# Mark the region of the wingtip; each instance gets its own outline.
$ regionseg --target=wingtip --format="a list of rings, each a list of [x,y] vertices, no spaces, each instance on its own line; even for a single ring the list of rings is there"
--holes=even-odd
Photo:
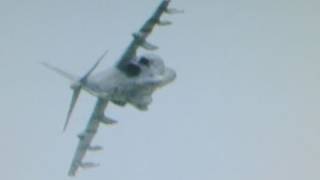
[[[52,69],[53,66],[49,64],[46,62],[39,62],[37,63],[47,68]]]
[[[63,127],[62,132],[62,133],[66,133],[65,132],[69,123],[71,113],[70,116],[68,113],[68,116]]]
[[[65,124],[62,130],[62,133],[65,133],[67,128],[67,124]]]

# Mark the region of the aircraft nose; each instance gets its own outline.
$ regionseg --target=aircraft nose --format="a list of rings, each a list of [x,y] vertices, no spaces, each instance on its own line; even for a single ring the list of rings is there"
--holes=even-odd
[[[177,76],[176,71],[170,68],[167,68],[165,73],[167,77],[170,82],[176,79]]]
[[[164,86],[170,83],[175,80],[177,76],[176,72],[172,69],[167,67],[165,70],[163,75],[162,76],[162,81],[160,85],[160,87]]]

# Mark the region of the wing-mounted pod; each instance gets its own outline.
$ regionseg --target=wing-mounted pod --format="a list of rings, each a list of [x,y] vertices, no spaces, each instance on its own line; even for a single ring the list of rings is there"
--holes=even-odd
[[[84,162],[80,163],[79,167],[84,168],[82,169],[87,169],[96,167],[100,166],[100,164],[91,162]]]
[[[157,46],[150,43],[146,41],[144,37],[145,35],[144,33],[138,32],[139,33],[134,33],[132,34],[134,38],[136,41],[140,41],[140,43],[141,41],[140,46],[147,50],[157,50],[158,48]]]
[[[101,146],[95,145],[97,146],[89,146],[88,149],[90,151],[102,151],[103,149],[103,147]]]
[[[152,51],[154,50],[157,50],[158,48],[158,46],[152,44],[146,41],[141,45],[144,49]]]
[[[167,26],[172,24],[172,22],[167,20],[159,20],[157,24],[160,26]]]
[[[117,124],[117,121],[111,118],[105,116],[101,118],[100,117],[100,122],[106,125],[112,125]]]
[[[182,10],[174,8],[167,8],[165,12],[168,14],[179,14],[184,13],[184,10]]]

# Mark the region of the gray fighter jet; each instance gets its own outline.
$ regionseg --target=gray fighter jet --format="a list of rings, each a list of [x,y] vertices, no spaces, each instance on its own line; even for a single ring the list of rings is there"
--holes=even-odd
[[[92,146],[91,142],[101,123],[106,124],[115,124],[116,121],[103,115],[109,101],[120,106],[124,106],[129,103],[140,110],[146,111],[149,105],[152,101],[152,95],[155,90],[166,85],[174,80],[176,76],[175,71],[165,65],[163,60],[159,56],[152,54],[137,55],[137,51],[139,47],[149,50],[154,50],[158,48],[154,45],[150,44],[146,40],[156,25],[170,25],[172,22],[159,20],[163,13],[173,14],[182,12],[182,11],[174,9],[168,7],[170,0],[163,0],[149,19],[145,23],[138,32],[133,33],[133,39],[124,53],[114,67],[101,72],[92,74],[95,69],[108,51],[104,52],[91,69],[82,77],[75,76],[49,64],[43,63],[44,66],[54,71],[68,79],[72,82],[73,95],[64,128],[65,131],[71,115],[81,90],[84,90],[98,98],[96,104],[85,131],[79,135],[79,143],[77,148],[68,173],[69,176],[74,176],[79,167],[84,168],[94,167],[98,164],[82,161],[87,151],[95,151],[103,149],[99,146]]]

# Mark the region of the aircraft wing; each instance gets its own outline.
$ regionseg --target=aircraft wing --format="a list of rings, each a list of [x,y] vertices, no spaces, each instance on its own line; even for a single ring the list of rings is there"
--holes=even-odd
[[[168,21],[161,21],[160,19],[161,15],[165,12],[170,13],[174,13],[179,11],[174,9],[169,9],[168,6],[170,2],[170,0],[163,0],[157,8],[156,10],[153,14],[144,24],[137,33],[133,33],[133,39],[122,56],[121,57],[117,65],[117,67],[122,71],[127,62],[134,58],[136,56],[136,52],[137,50],[140,46],[144,48],[149,50],[153,50],[157,49],[157,47],[147,42],[146,39],[149,36],[156,24],[163,25],[168,25],[172,23]]]
[[[97,166],[97,164],[87,162],[83,162],[83,159],[85,155],[88,150],[98,150],[102,148],[98,147],[95,147],[91,146],[91,142],[97,131],[100,124],[100,122],[102,122],[106,119],[104,116],[104,111],[106,107],[108,102],[105,100],[99,98],[97,101],[96,105],[85,130],[84,132],[79,135],[79,141],[78,146],[77,148],[68,173],[69,176],[74,176],[79,167],[87,168]]]

